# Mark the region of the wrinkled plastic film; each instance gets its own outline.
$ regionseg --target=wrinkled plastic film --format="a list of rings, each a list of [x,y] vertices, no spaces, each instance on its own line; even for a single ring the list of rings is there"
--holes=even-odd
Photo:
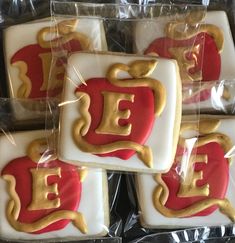
[[[179,6],[159,5],[160,2],[152,6],[146,4],[151,2],[141,2],[142,6],[130,5],[126,2],[122,5],[94,5],[86,3],[74,3],[53,1],[54,13],[52,9],[53,20],[50,24],[52,28],[53,35],[42,36],[42,45],[52,45],[52,68],[49,74],[49,80],[43,84],[50,101],[56,97],[62,116],[66,107],[74,107],[72,121],[77,120],[80,110],[82,99],[76,92],[82,91],[74,80],[82,80],[84,85],[89,87],[89,78],[109,78],[106,71],[97,76],[97,70],[101,70],[103,65],[100,56],[104,55],[104,59],[113,60],[112,56],[107,55],[106,51],[121,52],[132,54],[139,54],[138,59],[148,52],[141,49],[138,40],[151,44],[153,40],[149,40],[148,28],[160,24],[159,32],[154,28],[155,39],[167,37],[164,32],[164,20],[165,16],[171,23],[184,20],[179,29],[183,35],[191,25],[186,19],[197,9],[205,10],[205,6],[183,5]],[[231,116],[234,112],[233,81],[233,74],[218,77],[213,80],[204,80],[183,85],[182,99],[183,115],[190,114],[190,118],[184,116],[181,123],[180,138],[176,154],[179,158],[175,159],[176,166],[163,176],[166,185],[175,180],[184,185],[184,189],[190,186],[191,180],[197,170],[205,176],[204,166],[209,163],[213,155],[217,162],[223,161],[216,171],[218,177],[218,171],[221,170],[220,177],[220,183],[225,189],[226,185],[223,180],[227,181],[226,170],[227,166],[224,161],[232,160],[234,156],[233,148],[233,136],[227,128],[233,129]],[[13,130],[28,130],[40,128],[44,129],[43,121],[46,116],[46,129],[52,129],[53,137],[48,144],[57,144],[57,132],[59,112],[54,110],[59,107],[48,106],[46,101],[40,101],[33,105],[26,102],[13,102],[14,98],[7,106],[12,108],[15,123],[17,119],[17,128]],[[224,227],[218,227],[215,231],[209,226],[202,229],[202,236],[193,238],[197,233],[191,238],[190,234],[194,231],[189,230],[176,232],[169,228],[169,223],[162,224],[159,228],[168,228],[169,233],[158,235],[159,231],[166,230],[156,230],[154,225],[151,230],[144,223],[144,227],[139,225],[139,218],[143,221],[144,211],[138,202],[136,208],[140,211],[129,215],[124,231],[127,239],[135,239],[139,236],[157,232],[157,235],[151,235],[139,240],[147,241],[159,239],[178,240],[200,240],[212,238],[218,236],[233,236],[224,233]],[[93,76],[86,76],[81,62],[77,65],[69,59],[76,52],[81,50],[81,46],[86,46],[79,55],[83,55],[87,58],[86,52],[94,51],[94,60],[90,59],[89,64],[91,71],[87,72]],[[85,36],[91,38],[92,46],[83,35],[77,35],[76,38],[81,41],[80,46],[73,42],[63,42],[75,28],[77,32],[84,34],[79,25],[84,20],[99,24],[85,32]],[[188,169],[192,157],[200,154],[205,155],[205,149],[200,147],[200,143],[214,152],[207,156],[207,163],[203,158],[201,163],[196,162],[194,171]],[[119,235],[121,228],[121,220],[117,214],[109,230],[105,230],[110,236]],[[72,83],[71,93],[76,96],[67,98],[62,93],[63,86]],[[232,205],[231,193],[233,186],[232,177],[230,176],[227,189],[225,195]],[[196,34],[207,22],[203,19],[193,27]],[[123,81],[134,77],[126,73],[120,72],[117,77]],[[134,182],[134,191],[137,187],[138,195],[135,200],[138,201],[142,194],[141,187]],[[207,40],[211,38],[204,34],[201,43],[205,52]],[[184,228],[198,222],[194,215],[190,223],[183,223]],[[160,181],[153,176],[149,185],[157,186]],[[217,213],[217,208],[216,214],[221,216],[222,221],[228,223],[226,213]],[[35,117],[41,124],[30,122],[26,125],[25,120],[33,120]],[[13,128],[8,116],[4,121],[4,125],[8,122],[7,126]],[[136,29],[143,30],[145,34],[136,35]],[[42,164],[47,160],[48,152],[42,158]],[[74,17],[78,17],[78,26],[74,25]],[[60,154],[57,145],[53,145],[56,153]],[[201,71],[204,60],[197,66]],[[216,143],[215,147],[208,145],[210,141]],[[77,158],[71,163],[77,167]],[[204,232],[217,232],[212,236]],[[229,169],[231,175],[234,168],[231,165]],[[214,69],[217,68],[215,59],[213,59]],[[199,119],[199,112],[206,114]],[[150,53],[152,59],[159,58]],[[3,125],[3,131],[7,131],[7,127]],[[165,207],[173,207],[169,202]],[[48,28],[49,24],[38,29]],[[67,23],[59,25],[62,21],[68,21]],[[204,56],[203,51],[197,57]],[[223,54],[219,54],[223,63]],[[64,73],[70,73],[69,79]],[[60,120],[60,124],[65,124],[64,120]],[[144,179],[142,179],[138,182],[140,186]],[[205,186],[204,180],[199,186]],[[111,209],[115,208],[115,204],[111,204]],[[174,47],[174,40],[169,47]],[[195,41],[190,48],[195,48]],[[123,170],[123,163],[118,169]],[[117,56],[121,54],[115,53],[111,55]],[[175,222],[181,228],[182,224]],[[224,200],[222,192],[221,201]],[[167,46],[164,42],[163,49]],[[64,132],[59,131],[59,136]],[[52,150],[48,149],[49,155]],[[215,219],[216,225],[219,220]],[[221,118],[221,114],[226,115]],[[112,174],[107,177],[112,178]],[[156,47],[159,48],[159,42]],[[97,52],[106,52],[102,54]],[[152,191],[149,196],[152,197]]]
[[[39,18],[51,16],[50,15],[49,7],[50,3],[49,1],[22,0],[24,1],[7,1],[7,0],[1,2],[0,21],[1,28],[3,26],[8,26],[14,24],[28,21],[34,19]]]
[[[120,240],[117,236],[121,234],[122,221],[116,212],[116,201],[119,195],[119,186],[122,175],[111,172],[107,173],[101,169],[90,169],[73,165],[60,161],[57,157],[57,141],[58,103],[54,100],[44,100],[43,107],[48,111],[46,125],[45,130],[45,117],[41,122],[37,115],[37,107],[40,111],[39,101],[31,100],[2,99],[1,100],[1,133],[0,137],[1,151],[1,193],[3,201],[1,208],[1,224],[4,225],[4,229],[1,233],[1,240],[19,240],[19,236],[17,232],[23,231],[23,239],[37,240],[44,239],[45,232],[53,232],[52,234],[46,233],[46,239],[54,240],[63,239],[68,239],[72,240],[83,239],[93,238],[97,231],[101,230],[103,236],[108,235],[115,238],[109,239],[113,241]],[[11,109],[17,107],[17,105],[28,107],[34,106],[34,115],[31,109],[29,119],[20,120],[15,117]],[[9,197],[14,203],[13,209],[19,212],[18,216],[14,216],[9,213],[11,207],[9,203]],[[89,208],[89,203],[94,199],[96,204]],[[91,242],[99,242],[100,235],[95,238],[97,239]],[[50,198],[44,197],[49,192]],[[14,188],[16,194],[9,188]],[[107,239],[101,239],[102,242]],[[32,223],[28,222],[33,219]]]

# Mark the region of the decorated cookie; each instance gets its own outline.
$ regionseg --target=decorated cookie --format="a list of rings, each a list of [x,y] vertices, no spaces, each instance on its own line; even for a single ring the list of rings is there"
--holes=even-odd
[[[100,169],[89,169],[79,168],[75,166],[61,161],[54,157],[47,148],[50,143],[49,139],[44,138],[50,134],[44,131],[34,131],[32,132],[22,132],[12,135],[10,139],[5,136],[0,136],[0,150],[1,154],[0,169],[1,173],[0,182],[1,203],[0,206],[0,237],[14,240],[51,239],[55,238],[64,239],[78,239],[104,235],[107,234],[108,222],[108,203],[107,180],[105,172]]]
[[[185,16],[176,18],[175,16],[169,17],[160,17],[153,21],[145,21],[137,23],[136,28],[136,49],[138,53],[144,53],[148,55],[156,55],[162,57],[177,59],[179,66],[182,82],[185,85],[190,85],[198,81],[203,81],[200,89],[193,88],[189,97],[183,97],[184,106],[183,110],[192,109],[188,104],[210,99],[211,93],[206,81],[230,80],[235,78],[235,49],[226,13],[222,11],[212,11],[207,13],[199,12],[192,12]],[[145,33],[144,38],[138,38]]]
[[[223,119],[219,117],[215,118],[203,118],[199,123],[189,121],[182,123],[180,137],[174,163],[170,171],[164,174],[146,175],[142,174],[137,176],[137,189],[139,204],[141,212],[141,223],[146,227],[152,228],[165,227],[176,228],[194,226],[205,226],[225,224],[235,221],[235,197],[233,179],[235,168],[233,162],[234,158],[233,149],[235,142],[235,137],[232,132],[235,128],[235,119]]]
[[[62,20],[55,24],[51,24],[50,20],[46,19],[46,20],[17,25],[10,27],[5,30],[5,58],[7,73],[8,71],[10,97],[15,98],[40,98],[48,96],[53,97],[57,97],[61,94],[64,78],[67,55],[73,52],[84,50],[107,50],[102,22],[100,20],[88,19],[68,19]],[[19,35],[24,37],[20,38],[17,38]],[[53,51],[53,59],[52,56],[52,49]]]
[[[67,80],[61,105],[60,130],[58,154],[61,160],[89,166],[99,166],[109,169],[140,171],[165,171],[170,168],[175,152],[181,117],[181,89],[177,66],[174,61],[152,58],[143,56],[87,53],[72,54],[68,61]]]

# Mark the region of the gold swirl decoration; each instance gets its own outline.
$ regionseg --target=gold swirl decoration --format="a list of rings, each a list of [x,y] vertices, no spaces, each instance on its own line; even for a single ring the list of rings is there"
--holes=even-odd
[[[166,103],[166,92],[165,88],[161,83],[160,81],[147,77],[153,72],[157,65],[157,61],[155,60],[148,61],[138,60],[140,61],[135,61],[129,65],[127,65],[120,63],[112,65],[109,69],[107,73],[107,77],[110,83],[111,83],[116,86],[121,87],[148,87],[153,90],[154,95],[154,99],[155,105],[154,103],[155,111],[155,116],[160,116],[163,111],[164,108]],[[134,79],[128,79],[123,80],[117,79],[117,76],[120,71],[128,72]]]
[[[68,210],[61,210],[55,211],[44,217],[34,222],[30,223],[23,223],[18,221],[19,216],[21,208],[21,204],[20,199],[15,189],[16,185],[16,180],[14,176],[10,175],[2,175],[3,179],[7,182],[8,186],[7,190],[10,197],[10,199],[7,205],[6,212],[7,219],[11,226],[16,230],[21,232],[32,233],[41,230],[54,223],[60,220],[66,219],[71,220],[74,226],[82,232],[80,233],[87,234],[88,230],[85,219],[82,213]],[[39,163],[41,160],[41,152],[45,150],[48,145],[48,141],[45,139],[37,139],[29,144],[27,151],[28,156],[36,163]],[[80,174],[80,178],[81,182],[84,180],[87,174],[87,170],[84,168],[78,168],[78,173]],[[49,162],[57,158],[55,156],[51,156],[50,158],[45,161]],[[32,192],[38,190],[32,186]],[[60,201],[58,200],[59,204],[56,208],[61,206]],[[45,200],[47,200],[47,193],[45,193]],[[44,182],[47,186],[46,180],[44,177]],[[28,206],[28,210],[33,211],[29,208]],[[40,171],[40,168],[37,169]],[[40,206],[43,208],[43,205]],[[36,184],[32,184],[35,186]]]
[[[57,158],[56,153],[55,155],[54,151],[51,151],[51,147],[55,146],[54,145],[53,137],[49,137],[48,139],[44,138],[35,139],[35,140],[30,143],[28,147],[26,152],[28,157],[34,162],[37,163],[48,163],[53,160],[56,160]],[[88,172],[89,171],[85,168],[87,167],[80,167],[79,166],[78,171],[80,177],[80,181],[83,182],[87,176]],[[47,151],[49,155],[48,155],[43,152]]]
[[[157,61],[153,60],[150,61],[141,60],[133,62],[129,65],[122,64],[120,63],[112,65],[109,69],[107,73],[107,78],[109,82],[116,86],[121,87],[148,87],[153,90],[154,96],[154,110],[155,116],[160,116],[165,106],[166,102],[166,91],[164,86],[157,80],[148,77],[154,70],[157,64]],[[108,153],[123,149],[130,149],[136,151],[139,159],[147,166],[151,168],[153,167],[153,161],[151,148],[147,146],[143,145],[130,141],[119,141],[103,145],[94,145],[87,143],[83,137],[87,134],[91,123],[91,117],[89,111],[90,103],[90,99],[89,95],[83,92],[77,92],[76,94],[80,101],[79,110],[80,118],[75,121],[73,128],[73,138],[76,144],[81,151],[96,154],[101,154]],[[123,80],[117,79],[117,76],[120,71],[124,71],[129,73],[134,79],[127,79]],[[113,105],[112,103],[109,103],[107,109],[111,109]]]
[[[43,48],[58,48],[72,40],[78,40],[81,45],[82,50],[92,50],[92,45],[90,39],[85,35],[76,31],[76,27],[78,23],[78,20],[71,19],[73,20],[65,20],[52,27],[45,27],[40,30],[37,35],[37,43]],[[28,98],[31,92],[32,86],[32,82],[27,75],[28,68],[27,64],[23,61],[18,61],[12,65],[19,69],[19,78],[22,82],[22,83],[17,92],[17,98]],[[43,72],[44,72],[44,80],[43,85],[41,88],[43,91],[56,88],[59,84],[58,83],[59,81],[49,84],[47,75],[48,76],[50,68],[48,65],[50,65],[52,57],[50,53],[43,53],[44,57],[45,65]],[[57,66],[57,71],[63,72],[63,66],[60,71]],[[56,35],[59,35],[60,38],[56,38]],[[51,37],[55,37],[54,39],[50,40]],[[51,74],[53,74],[53,69]],[[51,85],[52,87],[48,86]],[[43,56],[40,57],[43,58]]]
[[[43,28],[38,32],[37,36],[37,40],[39,44],[42,48],[54,48],[59,47],[64,44],[72,40],[78,40],[80,43],[83,50],[91,50],[92,46],[90,41],[88,37],[82,33],[76,32],[76,27],[78,23],[78,20],[72,19],[70,20],[65,20],[52,27],[47,27]],[[54,34],[57,35],[62,38],[56,38],[52,40],[49,40],[45,37],[50,36]]]
[[[29,97],[30,93],[31,93],[32,87],[31,81],[28,77],[27,74],[28,68],[27,64],[23,61],[18,61],[14,63],[13,62],[12,66],[15,67],[19,69],[19,78],[22,82],[22,83],[19,88],[17,92],[17,97],[20,98],[25,98]]]
[[[29,223],[22,223],[18,221],[19,213],[20,213],[21,205],[20,200],[15,190],[16,182],[14,177],[10,175],[4,175],[3,178],[7,181],[8,185],[8,192],[10,196],[10,199],[8,203],[6,212],[7,218],[9,222],[14,229],[18,231],[30,233],[41,230],[50,225],[60,220],[65,219],[69,219],[73,222],[74,226],[78,228],[83,234],[87,233],[87,228],[84,217],[81,213],[67,210],[61,210],[54,212],[47,216],[35,222]]]
[[[201,22],[205,19],[205,12],[203,11],[194,11],[187,15],[185,19],[181,19],[174,21],[170,22],[166,25],[165,32],[167,37],[177,40],[183,40],[191,38],[196,35],[202,32],[208,33],[213,38],[220,53],[222,52],[224,44],[224,36],[222,30],[218,27],[212,24],[205,24]]]
[[[218,199],[212,198],[199,201],[188,207],[183,209],[177,210],[170,209],[165,206],[169,193],[169,189],[168,189],[166,184],[165,183],[161,178],[161,176],[157,175],[159,176],[155,176],[155,179],[158,184],[153,193],[153,202],[156,209],[162,214],[167,217],[171,218],[176,217],[180,218],[193,216],[194,215],[212,206],[218,206],[221,213],[222,213],[229,217],[231,221],[235,222],[235,210],[231,204],[228,199]]]
[[[166,184],[163,180],[161,174],[155,174],[154,179],[158,184],[153,193],[153,203],[155,208],[163,215],[171,218],[175,217],[179,218],[188,217],[192,216],[212,206],[218,206],[220,212],[224,214],[229,217],[232,222],[235,222],[235,210],[227,198],[224,199],[210,198],[199,201],[185,208],[178,210],[169,209],[165,205],[168,199],[169,195],[169,189]],[[197,123],[183,123],[181,130],[181,136],[184,131],[189,130],[194,130],[199,132],[199,134],[206,135],[198,138],[198,141],[195,146],[196,147],[202,146],[211,142],[216,142],[222,145],[225,153],[232,148],[232,144],[231,139],[227,136],[223,134],[219,133],[214,133],[218,128],[220,124],[220,121],[215,119],[205,119]],[[181,141],[179,144],[184,147],[185,144],[185,139],[181,137]]]
[[[217,47],[219,53],[221,53],[223,49],[224,43],[224,34],[220,28],[212,24],[204,24],[203,21],[206,15],[205,11],[198,10],[200,11],[192,11],[185,16],[185,15],[180,18],[171,21],[165,25],[165,30],[166,37],[171,39],[180,41],[187,40],[191,38],[195,37],[200,33],[206,33],[212,37]],[[185,46],[177,47],[172,46],[168,48],[169,53],[171,54],[172,58],[177,60],[179,66],[181,79],[184,84],[190,83],[202,80],[202,70],[199,70],[192,73],[190,70],[195,67],[199,63],[198,58],[201,49],[203,48],[202,43],[193,43]],[[188,55],[192,55],[189,60]]]

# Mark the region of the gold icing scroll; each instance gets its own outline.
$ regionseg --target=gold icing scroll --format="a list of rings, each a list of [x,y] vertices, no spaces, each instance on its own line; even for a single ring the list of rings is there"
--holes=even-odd
[[[52,27],[45,27],[40,30],[37,35],[37,43],[43,48],[58,48],[72,40],[78,40],[81,45],[82,50],[92,50],[92,45],[90,39],[85,35],[76,31],[76,27],[78,23],[78,20],[71,19],[73,20],[65,20]],[[59,74],[64,73],[65,70],[63,65],[59,66],[55,65],[50,73],[50,69],[52,58],[51,52],[49,53],[43,53],[38,56],[42,60],[43,76],[43,83],[39,90],[43,91],[52,90],[58,88],[62,86],[62,81],[57,78]],[[27,75],[28,65],[23,61],[18,61],[12,65],[19,69],[19,78],[22,82],[22,83],[17,92],[17,98],[28,98],[31,92],[32,86],[32,82]],[[52,61],[56,63],[56,59]],[[55,39],[49,39],[53,37]],[[51,79],[49,83],[49,78]]]
[[[157,61],[155,60],[147,61],[141,60],[137,60],[139,61],[135,61],[129,65],[127,65],[120,63],[112,65],[109,69],[107,73],[107,77],[110,83],[111,83],[116,86],[121,87],[148,87],[153,90],[154,95],[154,99],[155,105],[154,103],[155,115],[156,117],[161,115],[166,104],[166,92],[165,88],[161,83],[160,81],[147,77],[153,72],[157,65]],[[120,71],[128,72],[134,79],[128,79],[122,80],[117,78],[117,76]]]
[[[19,78],[22,82],[22,83],[17,92],[17,97],[20,98],[25,98],[29,97],[30,93],[31,93],[32,87],[31,81],[28,77],[27,74],[28,68],[27,64],[23,61],[18,61],[14,63],[13,66],[18,68],[19,70]]]
[[[223,48],[224,42],[224,36],[222,30],[218,27],[212,24],[204,24],[203,21],[205,18],[205,13],[202,12],[204,11],[194,11],[189,14],[188,15],[185,20],[183,19],[178,20],[170,22],[166,25],[165,32],[167,36],[167,37],[178,40],[183,40],[191,38],[196,35],[202,32],[208,33],[211,37],[212,36],[215,42],[219,52],[221,52]]]
[[[86,223],[84,217],[81,213],[67,210],[61,210],[54,212],[43,218],[34,222],[30,223],[23,223],[18,221],[19,214],[21,207],[21,205],[20,200],[15,190],[16,182],[14,177],[10,175],[4,175],[3,178],[7,181],[8,185],[8,192],[10,196],[10,199],[8,203],[6,213],[8,221],[13,228],[18,231],[29,233],[33,233],[33,232],[41,230],[50,225],[58,221],[63,219],[67,219],[71,220],[75,227],[79,229],[83,234],[87,233],[87,228]]]
[[[224,43],[224,36],[222,30],[218,27],[212,24],[204,24],[203,21],[205,17],[205,12],[201,11],[193,11],[188,14],[185,18],[177,19],[179,20],[174,20],[166,24],[165,31],[167,37],[176,40],[185,40],[194,37],[200,33],[208,33],[214,40],[216,44],[219,53],[221,53],[223,49]],[[193,68],[198,63],[197,56],[201,47],[200,44],[196,45],[195,46],[175,47],[169,48],[169,51],[172,55],[177,61],[179,65],[181,77],[183,83],[190,83],[194,81],[200,81],[202,78],[202,72],[198,71],[194,73],[190,73],[190,68]],[[190,61],[187,57],[188,54],[192,54],[192,58]]]
[[[144,61],[146,60],[139,60],[128,65],[120,63],[115,64],[110,67],[107,73],[107,78],[109,82],[116,86],[121,87],[148,87],[153,90],[154,98],[154,113],[156,117],[161,115],[165,106],[166,102],[166,91],[164,86],[157,80],[148,77],[154,70],[157,64],[157,60]],[[90,103],[90,99],[89,95],[83,92],[77,92],[76,94],[79,99],[80,103],[79,108],[80,118],[75,121],[73,128],[73,138],[76,144],[81,151],[96,154],[103,154],[112,152],[123,149],[130,149],[136,151],[139,158],[146,166],[152,168],[153,164],[152,152],[150,148],[146,146],[130,141],[119,141],[108,144],[102,145],[92,145],[85,141],[84,137],[87,133],[89,129],[91,122],[91,117],[89,111]],[[117,78],[117,76],[120,71],[128,72],[130,76],[135,79],[126,79],[122,80]],[[108,102],[104,108],[105,109],[104,114],[113,109],[113,105],[112,102]],[[122,129],[122,135],[126,135],[130,134],[131,124],[130,125],[127,130],[123,131],[123,128],[117,126],[119,130]],[[105,130],[111,131],[113,127],[108,127],[111,125],[106,122],[105,127],[109,129]],[[134,100],[134,97],[125,96],[124,98],[130,101]],[[126,113],[120,115],[124,115],[126,119],[130,116],[129,111],[126,111]],[[114,132],[109,132],[109,134],[116,134],[115,130]],[[99,134],[101,129],[98,129]],[[116,126],[118,121],[115,122]]]
[[[53,212],[47,216],[43,217],[43,218],[31,223],[23,223],[18,221],[19,214],[21,209],[21,204],[19,196],[15,190],[16,186],[16,181],[14,176],[10,175],[2,175],[3,179],[9,184],[7,190],[10,197],[7,207],[6,212],[7,218],[9,222],[14,229],[18,231],[30,233],[41,230],[50,225],[60,220],[67,219],[71,220],[75,227],[78,228],[85,235],[88,231],[86,221],[82,213],[68,210],[60,210]],[[32,186],[32,201],[27,209],[31,211],[34,210],[40,210],[56,208],[60,207],[60,202],[58,189],[58,185],[56,183],[51,185],[47,185],[47,177],[51,175],[56,175],[61,177],[61,168],[37,168],[35,169],[31,169],[32,177],[33,181]],[[27,154],[30,158],[30,159],[36,163],[40,163],[41,154],[48,146],[48,140],[44,138],[42,139],[37,139],[30,143],[27,150]],[[83,182],[88,172],[86,168],[78,168],[78,173],[79,173],[81,182]],[[47,197],[48,193],[53,193],[59,197],[50,201]],[[56,155],[53,155],[45,161],[48,163],[51,161],[56,159]]]
[[[165,205],[168,199],[169,194],[169,190],[166,184],[163,180],[161,174],[157,174],[153,177],[158,184],[153,193],[153,202],[155,209],[165,216],[171,218],[176,217],[180,218],[193,216],[194,215],[212,206],[218,206],[220,212],[224,214],[229,217],[232,222],[235,222],[235,210],[227,198],[223,199],[212,198],[204,199],[193,204],[183,209],[178,210],[168,209]],[[195,146],[197,147],[202,146],[211,142],[216,142],[222,145],[225,153],[226,153],[231,149],[232,145],[231,139],[227,136],[223,134],[219,133],[215,133],[220,124],[220,120],[209,119],[205,119],[197,123],[183,123],[181,131],[181,136],[184,131],[189,130],[195,130],[199,132],[199,134],[203,134],[203,136],[198,138],[198,141]],[[181,137],[180,141],[180,145],[183,146],[185,145],[185,139]],[[205,190],[205,195],[207,194]]]
[[[231,204],[228,199],[214,199],[212,198],[203,200],[196,203],[188,207],[183,209],[177,210],[170,209],[165,206],[166,198],[168,198],[169,193],[169,189],[165,190],[167,187],[163,180],[158,179],[162,177],[155,177],[156,181],[158,185],[154,191],[153,194],[153,199],[154,207],[163,215],[170,218],[176,218],[174,217],[180,218],[189,217],[202,211],[212,206],[218,206],[221,213],[222,213],[229,217],[231,221],[235,222],[235,210]]]
[[[197,163],[207,163],[208,159],[207,155],[203,154],[203,155],[190,156],[189,160],[188,161],[186,170],[184,171],[185,175],[181,177],[181,182],[178,193],[177,194],[178,197],[185,197],[204,196],[208,196],[209,194],[209,184],[206,184],[202,186],[198,186],[196,185],[197,181],[203,179],[203,172],[201,171],[194,171],[194,164]],[[182,156],[178,158],[177,157],[176,161],[182,161]]]
[[[51,27],[47,27],[43,28],[39,31],[37,36],[37,40],[39,44],[42,48],[57,48],[62,45],[70,41],[71,40],[78,40],[80,43],[83,50],[91,50],[92,46],[90,41],[88,37],[82,33],[76,32],[76,27],[78,23],[78,20],[73,19],[71,20],[66,20],[59,23],[55,26]],[[47,36],[51,37],[54,33],[54,35],[59,35],[60,39],[58,41],[58,37],[52,40],[48,40]]]
[[[83,137],[84,136],[85,136],[89,129],[91,121],[91,118],[88,109],[89,109],[90,99],[89,95],[85,93],[81,92],[77,92],[77,95],[80,99],[80,107],[79,112],[81,117],[75,121],[73,128],[73,138],[76,144],[80,149],[81,151],[89,153],[100,154],[108,153],[116,151],[122,149],[131,149],[136,151],[139,158],[141,160],[149,167],[151,168],[152,166],[152,152],[150,148],[146,146],[141,145],[134,142],[126,141],[120,141],[107,144],[103,145],[93,145],[87,142],[86,141]]]
[[[49,156],[45,156],[45,152],[47,151],[47,153],[50,146],[50,139],[41,138],[43,139],[36,139],[30,143],[30,144],[28,147],[26,152],[29,158],[36,163],[42,163],[48,162],[52,160],[56,159],[56,155],[54,154],[53,154]]]
[[[194,67],[195,67],[195,63],[197,63],[197,56],[195,55],[194,54],[192,60],[188,60],[187,55],[191,52],[198,54],[199,54],[200,46],[201,45],[197,45],[192,47],[191,46],[181,47],[173,47],[169,48],[169,51],[174,59],[176,59],[179,66],[180,74],[181,78],[183,82],[191,82],[197,80],[197,81],[202,80],[202,71],[200,71],[200,70],[194,73],[190,73],[190,69]]]

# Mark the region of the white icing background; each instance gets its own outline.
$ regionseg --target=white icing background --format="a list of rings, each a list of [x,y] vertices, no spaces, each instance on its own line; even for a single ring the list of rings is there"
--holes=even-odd
[[[227,16],[224,11],[207,11],[205,19],[202,23],[211,24],[218,26],[223,32],[224,36],[224,44],[223,49],[221,55],[221,72],[219,80],[235,80],[235,50],[232,36]],[[158,38],[165,36],[164,30],[166,23],[172,20],[172,17],[160,17],[150,21],[146,21],[138,22],[135,27],[135,46],[137,53],[143,53],[148,47],[151,42]],[[224,105],[226,107],[234,103],[235,92],[233,87],[230,87],[229,90],[231,94],[231,99],[227,101],[219,97],[220,103],[216,102],[215,95],[213,100],[212,98],[208,100],[200,102],[200,106],[201,110],[204,109],[213,109],[213,108],[221,110]],[[183,104],[183,110],[188,111],[193,111],[198,109],[198,104]],[[144,32],[145,34],[143,39],[142,37]],[[210,64],[213,65],[213,63]]]
[[[154,160],[153,168],[149,168],[141,161],[137,158],[136,154],[127,160],[122,160],[118,158],[110,157],[101,157],[80,151],[74,142],[72,136],[72,128],[74,121],[80,117],[78,109],[79,107],[79,103],[74,93],[76,87],[81,84],[81,80],[84,81],[90,78],[97,77],[105,77],[107,70],[112,64],[119,63],[128,64],[136,60],[150,60],[155,58],[140,56],[131,56],[104,54],[97,55],[86,53],[79,53],[75,54],[72,54],[69,59],[67,72],[68,80],[65,85],[64,94],[62,100],[62,104],[65,102],[62,106],[60,121],[60,131],[58,148],[59,158],[65,161],[71,161],[76,164],[83,164],[89,166],[100,166],[106,169],[126,170],[146,172],[166,171],[170,168],[172,161],[173,134],[174,130],[176,110],[177,88],[177,76],[175,63],[170,60],[162,59],[157,59],[158,63],[154,71],[149,77],[159,80],[166,87],[167,97],[166,105],[163,112],[159,118],[156,118],[152,132],[150,136],[145,144],[152,148]],[[129,78],[128,74],[121,72],[119,76],[121,78]]]
[[[152,198],[153,192],[157,185],[152,175],[141,174],[136,176],[137,184],[137,191],[140,210],[140,213],[144,220],[145,224],[152,228],[174,228],[204,226],[212,226],[226,224],[231,223],[230,219],[219,211],[218,209],[211,214],[207,216],[196,217],[182,218],[168,218],[159,213],[155,208],[153,204]],[[225,197],[230,201],[233,206],[235,205],[235,163],[235,153],[233,153],[232,162],[229,173],[230,173],[230,177],[227,192]],[[227,135],[231,138],[232,142],[235,146],[235,119],[223,119],[220,126],[217,131]]]
[[[74,239],[78,239],[100,235],[106,235],[108,231],[108,220],[109,211],[107,181],[106,173],[100,169],[89,169],[87,176],[82,184],[82,190],[81,199],[78,211],[82,213],[86,220],[88,228],[88,234],[83,234],[70,222],[64,229],[42,234],[34,234],[33,239],[42,239],[65,238],[67,240]],[[49,135],[50,132],[40,131],[21,132],[16,134],[12,134],[12,137],[0,136],[0,152],[1,156],[0,161],[0,171],[13,159],[25,156],[27,147],[31,141]],[[9,239],[15,239],[19,240],[28,239],[28,240],[32,239],[32,235],[30,234],[19,232],[13,229],[9,224],[6,218],[6,208],[9,197],[6,188],[7,183],[0,176],[0,193],[1,197],[0,210],[0,233],[1,237]]]
[[[55,26],[58,22],[53,23],[51,20],[45,19],[46,20],[34,21],[28,23],[16,25],[8,28],[4,31],[4,46],[6,67],[8,71],[8,78],[10,94],[10,97],[16,98],[17,91],[20,86],[22,82],[19,78],[19,71],[17,67],[13,67],[10,63],[10,61],[14,54],[22,48],[28,45],[35,44],[37,43],[37,35],[40,30],[45,27],[50,27]],[[80,18],[82,19],[78,19],[78,23],[76,29],[76,31],[84,34],[89,37],[92,42],[92,47],[93,45],[94,50],[105,51],[107,50],[107,45],[104,37],[104,33],[103,24],[101,20],[95,19],[84,19]],[[23,38],[18,38],[16,42],[16,36],[20,36]],[[62,22],[65,19],[61,19]]]

